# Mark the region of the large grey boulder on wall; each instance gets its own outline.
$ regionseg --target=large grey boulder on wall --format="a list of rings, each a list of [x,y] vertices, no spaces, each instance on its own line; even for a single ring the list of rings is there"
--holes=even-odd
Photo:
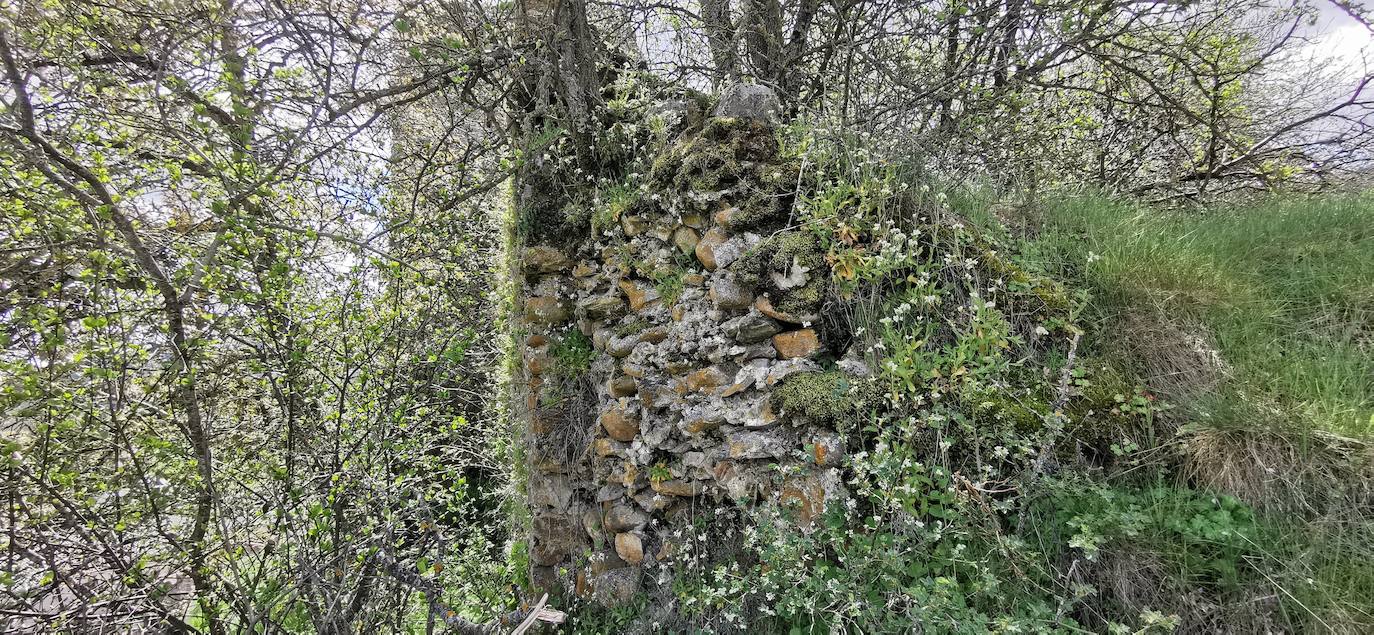
[[[714,114],[719,117],[731,117],[749,119],[756,119],[776,124],[782,112],[780,101],[774,92],[766,86],[754,84],[735,84],[726,88],[721,94]]]

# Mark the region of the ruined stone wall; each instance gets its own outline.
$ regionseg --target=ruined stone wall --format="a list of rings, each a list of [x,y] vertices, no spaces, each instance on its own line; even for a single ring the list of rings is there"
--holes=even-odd
[[[844,451],[834,427],[846,411],[848,373],[864,372],[818,324],[830,279],[818,239],[809,229],[792,226],[798,167],[781,157],[770,122],[777,103],[765,89],[745,86],[726,92],[713,114],[683,128],[655,161],[647,186],[592,223],[593,237],[581,240],[545,240],[523,250],[524,402],[528,425],[528,496],[532,516],[531,555],[534,582],[542,587],[570,589],[612,605],[630,599],[641,587],[643,567],[674,558],[678,530],[709,506],[785,505],[805,525],[843,493],[836,468]]]

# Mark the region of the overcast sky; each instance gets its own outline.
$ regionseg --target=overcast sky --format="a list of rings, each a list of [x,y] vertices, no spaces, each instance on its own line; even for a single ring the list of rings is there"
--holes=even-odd
[[[1317,53],[1342,60],[1351,66],[1352,79],[1363,75],[1362,57],[1374,52],[1370,46],[1373,39],[1368,30],[1340,9],[1328,2],[1322,2],[1319,6],[1321,16],[1311,30],[1314,38],[1313,47]]]

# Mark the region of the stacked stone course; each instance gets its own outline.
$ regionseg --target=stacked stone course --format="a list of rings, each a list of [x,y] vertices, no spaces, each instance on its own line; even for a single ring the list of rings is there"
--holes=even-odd
[[[786,162],[779,158],[771,127],[778,104],[756,87],[737,88],[724,94],[705,131],[689,131],[655,170],[653,205],[636,205],[595,242],[562,246],[538,244],[523,249],[523,325],[529,334],[523,346],[528,438],[532,579],[542,587],[568,589],[611,605],[629,600],[639,591],[643,566],[672,559],[679,530],[712,505],[784,505],[804,527],[844,495],[837,469],[845,450],[832,421],[811,420],[781,408],[772,392],[791,376],[821,372],[825,362],[838,356],[815,325],[822,307],[815,290],[829,284],[829,268],[815,266],[819,253],[801,253],[815,242],[806,229],[790,227],[790,195]],[[596,351],[588,368],[559,369],[557,345],[577,332]],[[679,149],[718,152],[710,159],[748,174],[698,174],[708,162]],[[683,184],[689,171],[695,183],[719,187],[705,192]],[[771,206],[741,208],[763,196]]]

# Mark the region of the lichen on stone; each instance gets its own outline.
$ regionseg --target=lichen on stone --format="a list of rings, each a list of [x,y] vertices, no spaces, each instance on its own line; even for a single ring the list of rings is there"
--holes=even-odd
[[[740,182],[738,192],[733,199],[734,207],[730,214],[729,229],[736,232],[755,229],[770,223],[785,221],[792,204],[792,194],[790,190],[749,179]]]

